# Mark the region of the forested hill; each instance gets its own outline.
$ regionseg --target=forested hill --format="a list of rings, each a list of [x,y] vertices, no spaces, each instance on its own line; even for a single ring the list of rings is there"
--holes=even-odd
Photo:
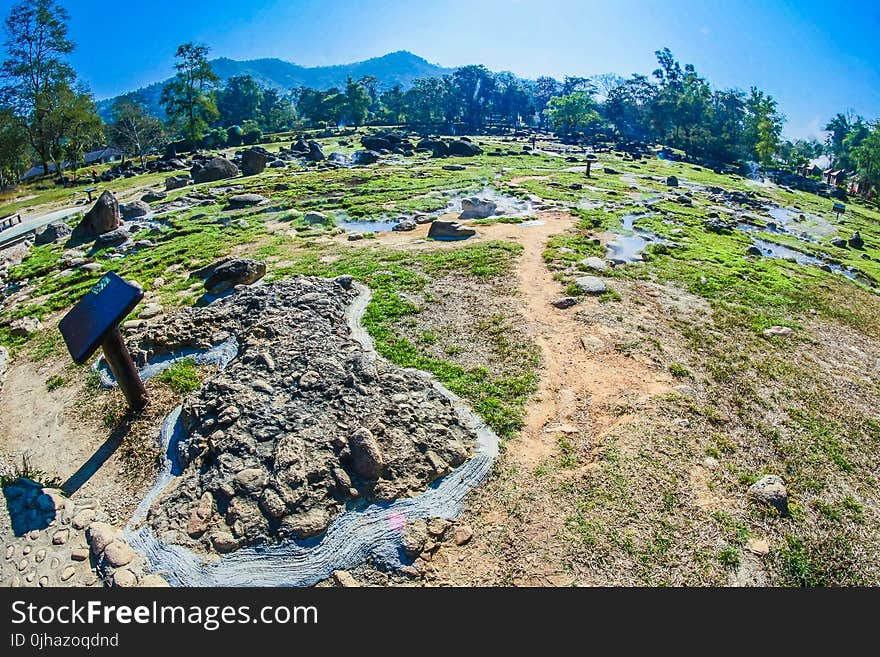
[[[453,71],[431,63],[424,59],[407,51],[399,51],[356,63],[328,66],[306,67],[274,58],[239,61],[221,57],[210,62],[214,72],[223,80],[236,76],[250,75],[262,86],[286,90],[300,86],[321,89],[344,86],[346,78],[360,79],[366,76],[373,76],[378,79],[381,88],[389,88],[399,84],[406,89],[418,78],[440,77]],[[153,114],[162,117],[164,113],[159,103],[162,87],[168,81],[161,81],[132,92]],[[109,111],[115,98],[98,101],[99,112],[105,120],[109,118]]]

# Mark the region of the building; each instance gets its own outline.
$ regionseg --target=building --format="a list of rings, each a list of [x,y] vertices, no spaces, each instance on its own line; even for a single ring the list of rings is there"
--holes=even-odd
[[[875,186],[865,178],[860,176],[856,176],[851,179],[849,186],[849,193],[871,199],[875,197],[877,193]]]
[[[84,155],[84,161],[86,165],[104,164],[121,161],[124,155],[122,151],[114,147],[110,146],[101,149],[89,152]]]
[[[826,184],[837,187],[844,187],[847,179],[847,173],[841,169],[827,169],[823,174]]]

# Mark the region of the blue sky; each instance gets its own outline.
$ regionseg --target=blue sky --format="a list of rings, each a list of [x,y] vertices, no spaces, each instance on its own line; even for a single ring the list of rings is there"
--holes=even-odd
[[[740,0],[717,1],[545,0],[150,0],[141,3],[114,0],[60,0],[72,13],[71,32],[78,47],[71,61],[100,99],[169,77],[176,45],[190,39],[210,45],[213,55],[242,59],[274,56],[304,65],[345,64],[404,48],[448,68],[475,62],[531,78],[541,74],[650,73],[655,66],[653,51],[667,45],[682,63],[693,63],[717,88],[759,86],[777,98],[788,120],[787,136],[814,136],[836,111],[851,109],[871,119],[880,118],[880,2],[857,0],[839,3],[804,0],[796,2]],[[5,17],[13,0],[0,0],[0,10]]]

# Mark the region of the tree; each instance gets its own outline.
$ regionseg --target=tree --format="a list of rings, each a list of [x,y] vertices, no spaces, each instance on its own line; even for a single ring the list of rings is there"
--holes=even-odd
[[[852,158],[859,174],[865,178],[871,185],[880,186],[880,121],[877,121],[870,129],[868,133],[852,151]]]
[[[356,82],[349,76],[346,83],[345,97],[346,107],[346,112],[351,123],[356,127],[363,125],[366,121],[371,103],[371,99],[363,84]]]
[[[175,57],[179,60],[175,65],[176,75],[162,90],[161,104],[165,107],[169,119],[181,129],[189,141],[190,147],[194,152],[207,126],[219,116],[212,91],[218,79],[207,60],[208,47],[187,42],[178,47]]]
[[[400,85],[395,85],[380,96],[380,103],[383,110],[384,118],[389,122],[393,124],[397,124],[410,118],[407,111],[407,97],[412,98],[412,95],[405,95]],[[426,83],[430,80],[417,80],[413,88],[414,91],[417,87],[421,89],[426,87],[418,83]]]
[[[553,96],[559,95],[561,88],[560,83],[554,78],[547,76],[542,76],[537,79],[535,83],[534,95],[535,101],[535,109],[537,113],[540,125],[543,125],[546,118],[544,112]]]
[[[60,85],[57,96],[57,110],[52,116],[52,133],[55,137],[52,150],[52,157],[56,164],[56,170],[60,173],[63,167],[64,158],[68,159],[74,172],[82,165],[85,152],[91,147],[100,145],[104,135],[104,125],[97,113],[92,94],[82,85],[73,90],[68,85]]]
[[[62,96],[62,89],[71,87],[75,80],[74,70],[64,61],[64,57],[74,50],[74,44],[67,36],[67,22],[69,18],[67,11],[52,0],[24,0],[13,6],[5,23],[7,56],[2,65],[2,72],[9,84],[3,88],[3,94],[15,114],[26,127],[28,139],[44,168],[44,173],[48,174],[53,144],[58,141],[58,135],[52,134],[52,126],[57,124],[58,99]]]
[[[572,94],[552,97],[545,112],[555,132],[561,135],[570,135],[577,132],[595,130],[601,123],[601,118],[596,110],[595,103],[587,93],[579,92]]]
[[[11,108],[7,107],[0,107],[0,190],[6,187],[10,182],[14,183],[19,181],[20,177],[26,170],[28,166],[27,132],[25,126],[20,122]]]
[[[530,85],[508,72],[503,72],[496,75],[496,91],[493,104],[493,111],[509,124],[515,126],[525,119],[532,119],[535,112],[533,97],[533,90]]]
[[[747,116],[745,121],[744,138],[744,143],[747,155],[753,157],[764,166],[768,166],[771,162],[778,149],[779,141],[785,118],[778,112],[776,100],[753,86],[746,101]]]
[[[622,82],[608,92],[603,108],[604,116],[614,127],[621,136],[627,139],[642,140],[650,140],[653,136],[650,112],[657,94],[657,88],[649,80],[647,76],[635,74],[629,79]]]
[[[224,88],[216,91],[216,103],[221,125],[228,126],[260,118],[260,110],[264,97],[264,92],[251,75],[229,77]]]
[[[110,143],[120,148],[123,152],[140,158],[142,167],[145,163],[145,156],[152,150],[160,146],[165,138],[165,133],[161,122],[155,117],[148,114],[143,104],[130,97],[122,96],[115,101],[111,110],[111,116],[112,120],[108,127],[108,135]]]
[[[263,98],[260,107],[260,113],[263,129],[267,132],[276,132],[290,128],[295,119],[295,114],[289,97],[283,95],[276,89],[268,88],[263,91]]]
[[[475,129],[483,126],[485,112],[495,90],[495,77],[484,65],[470,65],[455,70],[452,76],[453,88],[460,112],[460,118],[468,128]]]

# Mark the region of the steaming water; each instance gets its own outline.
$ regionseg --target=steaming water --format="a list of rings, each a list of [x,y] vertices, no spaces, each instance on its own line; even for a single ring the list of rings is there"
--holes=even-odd
[[[181,586],[308,586],[327,578],[335,570],[356,567],[372,556],[377,565],[389,568],[400,567],[403,563],[402,535],[407,523],[422,518],[440,517],[452,520],[462,512],[464,499],[468,491],[486,478],[498,453],[498,436],[459,398],[425,372],[417,373],[431,381],[436,389],[450,400],[459,419],[477,434],[477,443],[474,456],[417,496],[344,512],[333,521],[323,536],[306,541],[289,541],[244,548],[211,562],[205,562],[196,554],[180,546],[162,543],[143,522],[150,507],[163,490],[183,470],[178,457],[180,445],[186,440],[179,418],[179,406],[165,419],[160,436],[164,453],[161,473],[155,485],[139,505],[125,530],[126,538],[132,547],[143,554],[153,570],[162,574],[171,584]],[[379,357],[361,322],[371,295],[367,288],[358,285],[358,296],[347,310],[346,317],[353,339],[357,340],[372,358]]]
[[[337,220],[336,225],[350,232],[359,233],[377,233],[390,231],[400,222],[397,220],[383,220]]]

